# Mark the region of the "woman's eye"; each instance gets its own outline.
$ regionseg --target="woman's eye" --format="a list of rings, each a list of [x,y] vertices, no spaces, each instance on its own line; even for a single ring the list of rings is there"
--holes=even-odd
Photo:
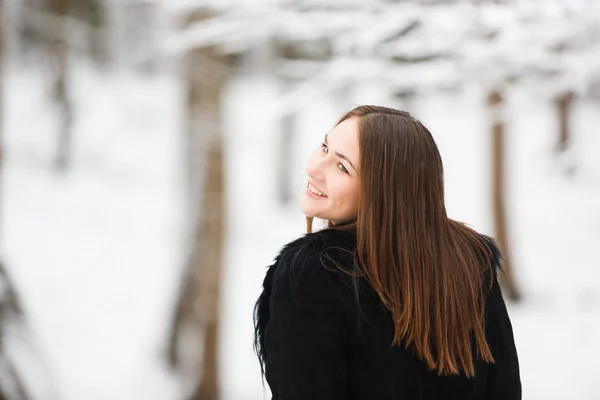
[[[343,164],[339,163],[338,165],[340,169],[341,170],[345,173],[348,173],[348,171]]]
[[[323,142],[321,146],[323,150],[326,153],[328,153],[328,146],[324,143]]]

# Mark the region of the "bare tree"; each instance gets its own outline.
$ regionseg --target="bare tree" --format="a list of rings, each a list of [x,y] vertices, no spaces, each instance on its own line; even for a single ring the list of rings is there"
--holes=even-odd
[[[294,152],[294,140],[296,136],[297,114],[293,113],[288,113],[281,118],[281,131],[278,137],[279,144],[277,154],[278,160],[278,164],[276,169],[277,175],[278,201],[283,205],[288,205],[294,200],[296,191],[292,189],[296,188],[290,184],[295,181],[292,177],[292,163]]]
[[[68,39],[66,30],[67,26],[67,18],[69,11],[69,0],[48,0],[47,7],[54,16],[52,27],[54,31],[51,35],[47,42],[47,52],[52,72],[53,80],[52,95],[59,110],[60,116],[56,154],[54,163],[55,167],[58,171],[63,171],[68,168],[71,161],[72,133],[72,106],[69,98],[68,73],[69,68],[68,63]]]
[[[567,91],[557,96],[554,100],[558,118],[558,141],[555,149],[559,152],[563,152],[567,150],[569,146],[571,137],[570,126],[570,122],[574,97],[574,93],[571,91]]]
[[[491,119],[491,139],[492,181],[491,187],[492,193],[492,205],[494,221],[495,236],[501,248],[504,257],[502,281],[506,290],[508,297],[513,300],[519,300],[521,296],[520,292],[517,286],[513,270],[512,258],[510,250],[510,243],[507,225],[505,175],[506,170],[505,157],[505,143],[504,122],[502,112],[504,105],[504,100],[500,90],[493,90],[488,94],[487,101],[487,106],[490,111]]]
[[[100,65],[104,64],[107,61],[108,55],[106,32],[106,2],[102,0],[79,0],[70,2],[69,7],[74,16],[85,23],[86,29],[86,46],[90,58]]]
[[[193,150],[193,160],[190,159],[192,184],[200,186],[199,190],[192,190],[193,201],[196,205],[193,248],[187,264],[184,281],[180,293],[171,332],[169,355],[171,366],[176,367],[181,366],[180,350],[186,343],[181,343],[182,331],[186,325],[193,324],[202,332],[203,342],[201,348],[200,376],[192,396],[192,400],[217,400],[219,395],[218,357],[219,337],[219,302],[221,271],[223,266],[223,252],[225,237],[225,194],[224,147],[221,123],[221,97],[228,74],[228,60],[215,45],[190,49],[186,57],[187,78],[187,92],[188,128],[189,141]],[[195,10],[187,17],[187,23],[201,21],[210,15],[204,10]]]
[[[558,130],[558,138],[555,149],[557,154],[565,156],[571,146],[571,120],[573,105],[575,97],[575,93],[572,91],[565,91],[554,98],[554,103],[557,116]],[[573,173],[575,168],[574,167],[573,160],[570,160],[571,165],[567,166],[567,173]]]

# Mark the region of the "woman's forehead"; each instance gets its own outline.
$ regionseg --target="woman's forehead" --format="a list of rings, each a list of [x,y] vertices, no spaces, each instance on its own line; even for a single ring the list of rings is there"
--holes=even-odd
[[[359,164],[359,134],[358,121],[355,119],[351,119],[343,121],[339,124],[330,132],[324,137],[330,150],[334,151],[339,157],[349,160],[353,168],[357,168]]]
[[[355,119],[349,119],[342,122],[335,127],[326,135],[326,139],[331,142],[330,145],[335,145],[341,147],[349,152],[351,150],[355,150],[358,155],[358,135],[359,131],[358,126],[358,121]],[[337,149],[335,150],[342,151]]]

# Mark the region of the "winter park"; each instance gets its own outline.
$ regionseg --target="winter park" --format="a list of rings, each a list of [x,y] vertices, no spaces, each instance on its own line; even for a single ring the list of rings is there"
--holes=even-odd
[[[600,399],[600,281],[600,133],[600,2],[589,0],[222,0],[0,0],[0,400],[260,400],[272,398],[254,350],[254,307],[267,271],[283,245],[306,234],[306,218],[297,204],[308,188],[306,164],[342,115],[357,105],[372,104],[408,111],[429,129],[441,153],[447,216],[497,240],[504,257],[500,284],[512,325],[524,400]],[[326,223],[315,221],[315,231]]]

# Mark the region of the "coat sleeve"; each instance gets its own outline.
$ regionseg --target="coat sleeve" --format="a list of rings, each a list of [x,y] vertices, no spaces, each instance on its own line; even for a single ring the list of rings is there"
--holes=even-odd
[[[326,270],[315,257],[304,261],[301,257],[288,257],[288,260],[281,260],[273,277],[271,296],[269,302],[271,314],[266,327],[264,343],[266,356],[265,363],[265,375],[272,392],[273,400],[292,400],[296,399],[329,400],[343,399],[345,395],[346,377],[346,362],[343,352],[343,348],[348,332],[342,309],[332,287],[332,279],[339,278],[334,272]]]
[[[491,289],[488,295],[487,306],[488,342],[490,346],[495,363],[489,365],[487,373],[485,394],[484,398],[491,400],[519,400],[522,398],[519,365],[517,353],[514,339],[512,326],[497,278],[498,271],[494,271],[494,281]]]

